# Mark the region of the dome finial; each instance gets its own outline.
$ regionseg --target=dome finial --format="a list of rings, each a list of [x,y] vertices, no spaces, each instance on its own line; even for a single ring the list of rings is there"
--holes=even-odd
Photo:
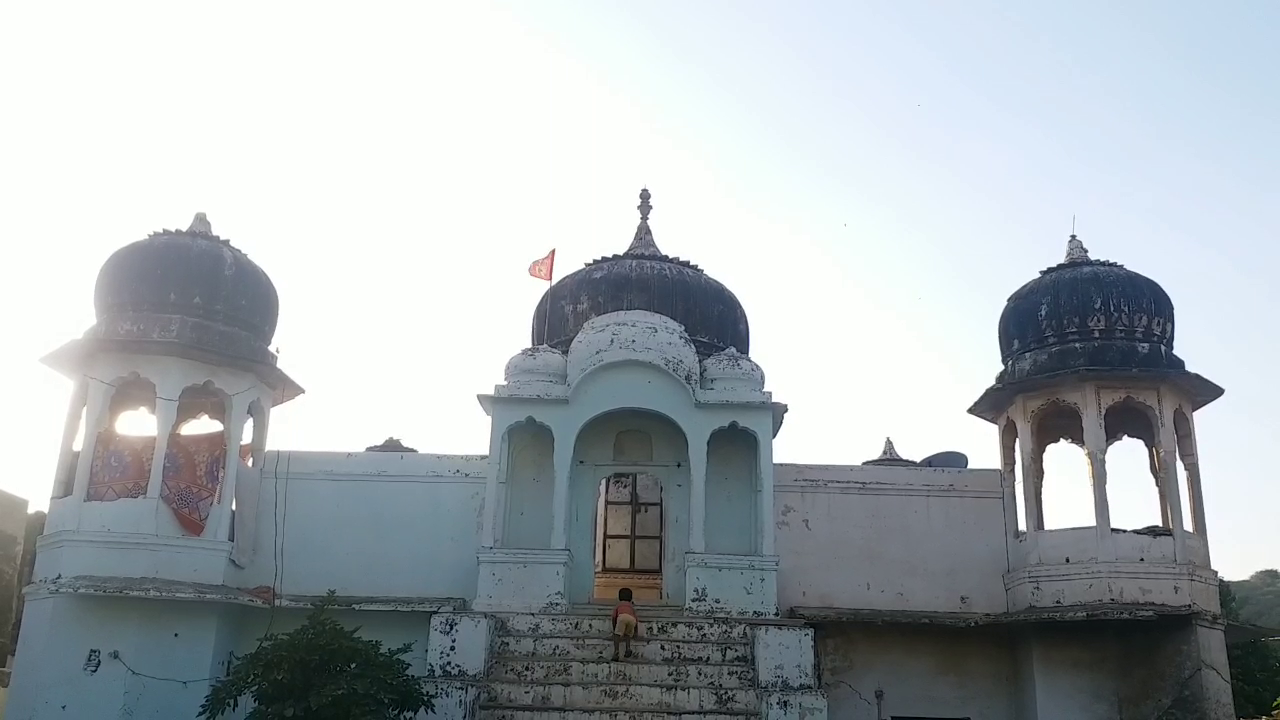
[[[1070,235],[1064,261],[1065,263],[1086,262],[1090,261],[1088,250],[1074,233]]]
[[[897,452],[891,439],[892,438],[886,437],[884,446],[881,455],[876,459],[881,460],[902,460],[901,456]]]
[[[641,219],[632,242],[624,254],[629,255],[658,256],[662,255],[655,242],[647,221],[652,208],[650,201],[651,195],[646,186],[641,191],[639,196],[641,201],[638,207]]]
[[[202,212],[197,212],[194,217],[192,222],[187,230],[188,233],[211,235],[213,234],[211,224],[207,218],[206,214]]]

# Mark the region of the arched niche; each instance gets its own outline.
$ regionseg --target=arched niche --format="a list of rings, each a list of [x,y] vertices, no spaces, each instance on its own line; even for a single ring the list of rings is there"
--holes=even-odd
[[[1096,524],[1087,457],[1084,451],[1084,429],[1082,413],[1078,407],[1064,400],[1054,399],[1041,405],[1031,417],[1030,477],[1024,478],[1024,482],[1032,482],[1036,498],[1037,517],[1028,519],[1036,529],[1047,530],[1090,526]]]
[[[571,602],[584,602],[596,597],[616,597],[617,587],[631,587],[639,600],[684,599],[684,554],[689,550],[689,450],[685,432],[667,416],[646,410],[622,409],[600,414],[583,425],[576,436],[570,475],[570,491],[567,535],[573,560],[570,576]]]
[[[535,549],[550,549],[553,521],[552,504],[554,492],[554,437],[550,428],[529,418],[507,429],[504,445],[506,454],[504,465],[506,485],[506,495],[502,543],[505,547]]]
[[[156,447],[156,387],[150,380],[131,374],[112,383],[104,424],[98,432],[93,449],[85,500],[95,502],[108,502],[124,498],[140,498],[146,495]]]
[[[1105,464],[1107,475],[1107,497],[1112,528],[1130,530],[1157,527],[1171,528],[1170,509],[1161,480],[1161,469],[1159,465],[1159,424],[1155,409],[1130,395],[1110,404],[1103,413],[1103,424],[1106,447]]]
[[[759,548],[759,450],[757,436],[736,424],[712,432],[707,444],[705,541],[707,552],[715,554],[755,555]]]

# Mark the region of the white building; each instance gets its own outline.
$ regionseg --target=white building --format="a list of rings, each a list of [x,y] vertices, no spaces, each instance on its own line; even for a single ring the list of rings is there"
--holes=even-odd
[[[269,352],[279,304],[269,277],[199,216],[187,231],[164,231],[118,250],[99,273],[93,329],[46,358],[48,364],[75,380],[54,493],[27,602],[7,711],[11,720],[193,717],[211,681],[265,632],[296,626],[308,602],[334,588],[346,607],[339,616],[390,642],[416,641],[413,662],[441,694],[437,715],[453,718],[769,718],[1055,720],[1233,717],[1223,627],[1204,520],[1192,413],[1223,393],[1173,355],[1173,304],[1156,283],[1117,265],[1093,260],[1073,235],[1065,260],[1015,292],[999,322],[1004,371],[970,411],[991,422],[1004,456],[1001,469],[971,470],[956,452],[916,462],[901,459],[888,442],[881,458],[854,466],[775,464],[771,450],[787,408],[773,400],[750,353],[747,316],[731,292],[695,266],[660,253],[648,226],[649,194],[643,191],[640,225],[627,252],[596,261],[556,282],[535,310],[532,344],[507,363],[504,382],[478,398],[493,424],[488,456],[432,456],[390,442],[363,453],[266,451],[271,410],[302,392]],[[1123,435],[1148,444],[1164,525],[1135,532],[1110,527],[1106,477],[1106,448]],[[1082,529],[1044,530],[1040,488],[1044,448],[1062,438],[1086,449],[1092,473],[1096,524]],[[636,589],[646,632],[635,662],[609,663],[604,603],[622,585]],[[140,406],[154,413],[159,433],[141,438],[116,432],[117,417]],[[176,430],[202,414],[222,422],[222,431],[184,435]],[[72,448],[84,416],[83,448]]]

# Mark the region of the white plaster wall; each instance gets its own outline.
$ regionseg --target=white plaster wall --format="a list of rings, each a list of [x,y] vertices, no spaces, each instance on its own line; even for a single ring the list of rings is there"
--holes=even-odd
[[[507,434],[507,457],[505,521],[502,542],[503,547],[539,549],[550,548],[552,528],[552,506],[554,479],[553,453],[554,443],[551,431],[544,426],[533,423],[522,423],[511,428]]]
[[[218,673],[213,655],[219,633],[228,631],[222,607],[203,603],[147,601],[102,597],[59,596],[33,599],[25,606],[22,632],[5,716],[25,720],[128,717],[137,720],[165,720],[194,716],[208,689],[207,679]],[[138,673],[179,680],[195,680],[187,684],[145,678],[128,672],[124,664],[109,657],[111,651],[118,651],[122,660]],[[92,649],[99,650],[100,664],[94,673],[83,667]]]
[[[239,587],[278,586],[285,595],[321,595],[332,588],[341,595],[432,598],[473,598],[476,590],[476,553],[479,547],[487,457],[380,453],[275,452],[266,454],[257,520],[256,551],[246,569],[230,568],[228,583]]]
[[[839,625],[821,626],[817,630],[817,646],[824,687],[828,695],[829,717],[844,720],[876,720],[875,690],[884,691],[883,717],[899,716],[1009,720],[1035,720],[1015,714],[1014,701],[1015,666],[1008,637],[1000,630]]]
[[[837,608],[996,613],[1008,609],[1002,578],[1008,567],[1004,507],[999,471],[857,466],[775,465],[775,529],[779,557],[778,592],[782,610],[795,606]]]
[[[706,522],[706,548],[708,553],[750,555],[757,551],[758,494],[757,473],[758,452],[754,435],[739,429],[726,429],[714,433],[709,440],[707,449]]]

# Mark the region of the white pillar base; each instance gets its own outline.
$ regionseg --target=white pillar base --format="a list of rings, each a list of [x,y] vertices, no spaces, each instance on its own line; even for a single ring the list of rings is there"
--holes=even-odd
[[[472,609],[489,612],[562,612],[568,608],[567,585],[571,555],[569,550],[497,548],[482,549],[477,555],[479,570],[477,593]]]

